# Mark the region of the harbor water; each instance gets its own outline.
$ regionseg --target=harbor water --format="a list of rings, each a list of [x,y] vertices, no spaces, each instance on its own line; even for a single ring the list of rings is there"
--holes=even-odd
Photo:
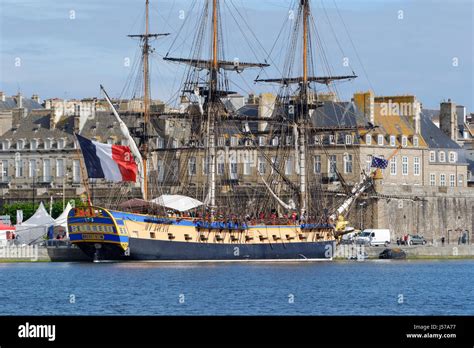
[[[385,261],[381,260],[371,260],[303,263],[133,263],[0,263],[0,315],[474,315],[474,260]]]

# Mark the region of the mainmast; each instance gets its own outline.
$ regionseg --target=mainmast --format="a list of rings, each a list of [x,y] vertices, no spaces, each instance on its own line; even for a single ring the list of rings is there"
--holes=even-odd
[[[150,34],[149,29],[149,0],[146,0],[145,29],[145,33],[137,35],[128,35],[129,37],[136,38],[140,38],[142,42],[143,75],[144,91],[143,102],[144,100],[144,112],[142,133],[140,139],[140,150],[143,162],[143,177],[144,175],[143,184],[144,185],[143,192],[143,200],[148,200],[148,170],[147,168],[149,147],[148,149],[149,136],[148,127],[150,120],[150,94],[149,71],[149,53],[152,51],[149,43],[150,39],[169,35],[169,33],[161,34]]]
[[[214,214],[214,210],[216,206],[216,201],[215,197],[216,185],[215,175],[216,169],[215,129],[215,116],[219,109],[218,100],[218,71],[219,67],[218,52],[218,0],[213,0],[212,35],[213,54],[212,61],[212,66],[210,70],[209,96],[208,101],[208,106],[207,110],[208,114],[208,122],[207,129],[209,152],[207,162],[209,166],[209,203],[212,215]]]
[[[303,76],[300,95],[301,110],[297,119],[299,148],[298,149],[298,157],[300,181],[299,203],[300,207],[300,217],[306,215],[307,205],[306,159],[306,127],[309,116],[308,97],[308,31],[309,9],[309,5],[308,0],[301,0],[301,4],[303,12],[303,42],[302,46],[303,52],[302,51],[303,63]]]

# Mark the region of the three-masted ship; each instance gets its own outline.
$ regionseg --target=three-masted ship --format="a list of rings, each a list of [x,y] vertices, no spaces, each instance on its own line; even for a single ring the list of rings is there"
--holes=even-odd
[[[99,260],[221,261],[253,260],[327,260],[332,258],[338,236],[347,227],[343,217],[353,203],[370,185],[370,176],[364,175],[361,181],[350,189],[342,202],[330,210],[322,204],[323,196],[319,178],[313,177],[308,167],[309,139],[326,130],[318,129],[311,121],[311,117],[320,105],[317,95],[311,88],[312,83],[327,84],[335,80],[355,78],[355,76],[338,76],[320,77],[312,76],[310,21],[311,13],[309,0],[300,0],[295,26],[295,38],[300,44],[302,76],[291,76],[293,69],[287,69],[285,77],[256,81],[282,84],[270,118],[244,118],[223,102],[231,93],[226,74],[251,68],[262,69],[268,65],[225,60],[221,46],[223,41],[220,19],[220,0],[206,0],[202,20],[209,20],[210,57],[201,57],[203,46],[199,47],[190,59],[164,57],[165,61],[188,65],[188,71],[182,94],[183,100],[189,101],[189,108],[179,115],[162,115],[168,117],[189,118],[191,129],[186,144],[167,151],[150,152],[150,121],[149,40],[160,35],[149,33],[149,0],[146,0],[146,29],[144,34],[134,36],[141,40],[143,64],[144,113],[143,128],[138,142],[132,137],[106,94],[107,99],[124,133],[130,140],[130,147],[138,166],[144,203],[164,208],[142,214],[130,209],[112,209],[91,205],[71,210],[68,219],[70,241],[92,258]],[[259,185],[247,189],[246,194],[240,194],[235,162],[231,159],[219,158],[232,144],[218,141],[229,129],[238,134],[240,141],[257,154],[258,162],[256,171]],[[172,171],[178,182],[173,192],[165,192],[164,179],[154,180],[149,169],[152,156],[163,162],[170,151],[173,159],[183,162],[193,160],[182,173],[178,168]],[[203,175],[198,183],[191,183],[196,177],[194,167],[201,158],[203,163]],[[200,25],[193,42],[202,45],[206,25]],[[274,146],[270,151],[260,143],[261,135],[272,141]],[[285,165],[295,168],[296,180],[285,173]],[[154,200],[150,195],[153,184],[156,192],[167,193]],[[267,127],[251,127],[250,122],[264,123]],[[345,129],[352,133],[358,129]]]

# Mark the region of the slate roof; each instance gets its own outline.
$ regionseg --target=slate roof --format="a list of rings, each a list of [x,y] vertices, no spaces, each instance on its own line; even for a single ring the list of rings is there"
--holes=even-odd
[[[454,141],[432,122],[431,114],[424,111],[426,110],[422,110],[421,117],[421,133],[427,144],[430,148],[453,149],[458,150],[462,148]]]
[[[5,101],[0,100],[0,111],[9,110],[18,108],[18,105],[15,97],[7,97],[6,96]],[[23,97],[22,100],[22,107],[29,110],[42,109],[44,109],[42,105],[35,101],[31,99]]]

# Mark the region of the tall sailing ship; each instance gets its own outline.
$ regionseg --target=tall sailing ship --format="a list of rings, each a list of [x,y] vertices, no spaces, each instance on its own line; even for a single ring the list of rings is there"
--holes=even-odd
[[[113,208],[95,206],[89,201],[88,207],[71,209],[68,219],[70,241],[94,260],[160,260],[164,261],[243,260],[325,260],[332,258],[338,237],[347,230],[344,218],[355,201],[371,185],[372,175],[364,173],[360,182],[346,189],[342,200],[336,200],[333,193],[324,192],[320,176],[316,176],[308,167],[309,152],[313,150],[309,140],[336,130],[319,127],[311,121],[321,104],[312,86],[316,84],[328,85],[336,80],[353,79],[355,75],[316,77],[314,73],[311,40],[311,16],[310,0],[300,0],[283,77],[271,79],[256,79],[257,83],[276,83],[280,85],[270,117],[242,115],[226,102],[231,94],[228,75],[253,68],[262,71],[268,63],[252,63],[224,60],[221,7],[225,0],[206,0],[199,16],[200,22],[193,38],[194,47],[191,59],[164,57],[168,63],[184,64],[188,67],[180,99],[187,102],[187,108],[177,114],[163,113],[159,118],[184,120],[191,126],[186,142],[169,149],[150,150],[151,130],[149,63],[150,40],[166,34],[150,34],[149,29],[149,0],[146,0],[145,34],[131,35],[141,41],[144,113],[142,130],[133,137],[104,90],[105,96],[125,137],[129,139],[130,161],[136,163],[145,213],[132,205],[117,205]],[[256,167],[258,185],[242,188],[237,173],[237,162],[233,148],[244,149],[250,157],[246,156],[244,166],[252,164]],[[150,170],[152,159],[160,163],[181,163],[166,170],[174,179],[174,186],[167,186],[162,169]],[[84,156],[84,164],[89,178],[98,177],[94,162]],[[337,127],[337,131],[357,134],[359,125]],[[223,135],[231,133],[239,142],[232,145]],[[196,175],[196,164],[203,162],[203,176]],[[301,76],[292,76],[294,64],[301,67]],[[82,152],[101,145],[85,145],[81,139]],[[295,168],[295,175],[291,176],[286,173],[285,166]],[[273,143],[271,147],[262,145],[261,137]],[[209,57],[202,57],[205,51],[211,52]],[[319,143],[319,148],[324,152],[324,143]],[[296,63],[295,56],[302,56]],[[339,202],[330,206],[327,202]]]

